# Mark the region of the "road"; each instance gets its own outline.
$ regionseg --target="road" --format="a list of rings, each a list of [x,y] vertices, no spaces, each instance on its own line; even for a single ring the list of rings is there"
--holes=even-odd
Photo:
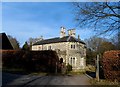
[[[8,84],[6,85],[22,85],[23,87],[35,85],[90,85],[89,81],[90,79],[85,75],[63,75],[65,76],[61,75],[57,76],[58,75],[54,76],[53,75],[43,76],[36,76],[32,75],[34,76],[24,76],[20,78],[18,78],[14,80]]]

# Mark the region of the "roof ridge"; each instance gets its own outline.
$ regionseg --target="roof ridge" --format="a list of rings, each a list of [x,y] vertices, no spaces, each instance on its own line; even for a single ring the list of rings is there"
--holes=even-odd
[[[52,43],[65,42],[77,42],[84,43],[82,41],[78,41],[75,37],[71,36],[66,36],[61,38],[59,37],[52,38],[48,39],[42,40],[35,43],[32,45],[37,45],[48,44]]]

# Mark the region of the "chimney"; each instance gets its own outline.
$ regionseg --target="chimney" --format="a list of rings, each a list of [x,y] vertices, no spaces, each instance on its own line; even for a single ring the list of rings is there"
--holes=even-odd
[[[65,28],[63,27],[61,27],[60,35],[60,39],[61,38],[66,36]]]
[[[78,35],[78,40],[80,40],[80,35]]]
[[[68,32],[68,36],[72,36],[75,37],[75,29],[69,29]]]
[[[80,35],[78,35],[78,40],[80,40]]]
[[[43,40],[43,36],[41,34],[40,39],[41,40]]]

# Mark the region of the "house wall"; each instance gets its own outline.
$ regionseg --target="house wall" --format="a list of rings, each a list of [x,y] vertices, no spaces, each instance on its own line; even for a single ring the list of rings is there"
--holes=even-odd
[[[75,69],[75,71],[81,69],[85,69],[86,63],[86,58],[85,60],[86,55],[86,51],[85,44],[84,44],[77,42],[61,42],[59,43],[55,43],[40,45],[36,45],[32,46],[32,50],[56,50],[57,54],[58,52],[59,59],[62,58],[63,58],[63,62],[67,63],[66,64],[67,66],[68,63],[72,65],[74,71]],[[72,44],[72,49],[71,47]]]
[[[73,65],[72,63],[73,70],[76,70],[74,71],[81,69],[85,69],[86,63],[86,58],[85,60],[86,54],[86,49],[84,44],[77,42],[69,42],[68,45],[68,51],[67,49],[68,53],[68,58],[67,56],[69,64],[71,64],[71,59],[72,61]],[[72,44],[74,46],[75,44],[75,48],[73,47],[72,49],[71,46]],[[73,62],[74,60],[75,64]]]
[[[66,51],[67,47],[66,49],[67,45],[67,42],[62,42],[60,43],[54,43],[41,45],[36,45],[32,46],[32,50],[36,51],[39,50],[55,50],[58,54],[59,58],[63,58],[63,62],[66,62],[66,54],[67,56]]]

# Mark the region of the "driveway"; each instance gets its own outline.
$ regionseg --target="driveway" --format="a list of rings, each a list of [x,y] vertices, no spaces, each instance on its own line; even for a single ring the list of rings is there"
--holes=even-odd
[[[87,76],[83,74],[84,75],[63,75],[65,76],[61,75],[58,76],[56,75],[57,76],[53,75],[55,76],[51,75],[46,76],[44,75],[45,76],[37,75],[30,75],[18,76],[18,78],[15,78],[14,80],[10,80],[12,81],[8,83],[7,82],[7,78],[4,77],[6,76],[3,76],[4,79],[2,79],[6,81],[6,83],[2,84],[5,85],[21,85],[25,87],[25,86],[36,85],[90,85],[90,81],[89,83],[90,80]]]

